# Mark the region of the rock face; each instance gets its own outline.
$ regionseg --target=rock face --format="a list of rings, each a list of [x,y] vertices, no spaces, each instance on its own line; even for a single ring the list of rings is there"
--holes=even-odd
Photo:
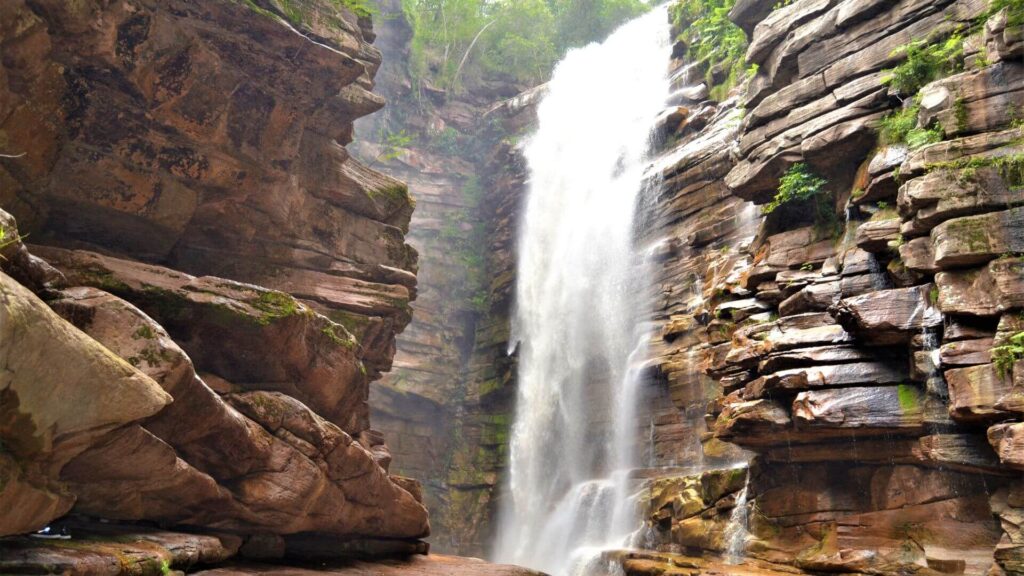
[[[429,524],[417,481],[389,474],[391,455],[380,433],[370,428],[369,385],[391,366],[395,337],[410,319],[409,303],[415,296],[416,251],[404,243],[413,204],[403,183],[361,165],[347,153],[355,119],[383,107],[383,99],[370,92],[380,61],[369,22],[337,2],[213,1],[41,2],[14,0],[0,14],[0,178],[1,331],[0,438],[0,536],[34,531],[67,514],[217,533],[218,537],[148,535],[130,552],[88,538],[41,552],[17,538],[0,544],[1,572],[72,566],[71,573],[152,573],[225,560],[240,550],[249,557],[300,555],[315,540],[345,553],[382,546],[396,554],[424,553]]]
[[[643,232],[645,244],[662,247],[654,319],[661,330],[653,343],[651,401],[637,426],[650,436],[650,461],[659,466],[701,465],[717,470],[701,475],[667,469],[645,482],[652,550],[622,560],[628,574],[719,574],[679,554],[744,552],[747,562],[736,574],[772,569],[869,574],[1024,574],[1021,558],[1022,481],[1021,302],[1021,129],[1004,108],[1023,102],[1020,19],[970,1],[864,3],[851,0],[800,0],[770,9],[740,0],[729,14],[750,39],[746,59],[758,69],[723,102],[693,101],[687,107],[709,109],[707,125],[679,127],[662,153],[664,188]],[[964,37],[964,66],[921,88],[917,123],[941,131],[940,141],[914,147],[878,139],[881,119],[900,107],[900,96],[882,80],[906,55],[896,48],[915,40],[942,41],[958,30]],[[823,205],[834,209],[835,217],[823,220],[806,206],[791,202],[764,216],[741,200],[764,204],[775,196],[781,175],[799,161],[825,180]],[[725,490],[708,493],[707,479],[720,477]],[[727,467],[748,460],[748,473]]]
[[[381,12],[375,45],[385,55],[378,79],[378,91],[389,99],[386,111],[357,123],[359,138],[352,150],[364,161],[408,182],[417,202],[407,238],[420,254],[417,299],[412,306],[414,319],[398,340],[393,370],[372,386],[370,402],[374,426],[382,431],[395,457],[395,472],[424,481],[424,499],[432,515],[432,550],[485,557],[492,541],[490,521],[495,511],[494,487],[498,486],[507,457],[506,445],[512,416],[515,380],[507,350],[516,214],[523,191],[522,163],[513,140],[531,127],[538,90],[515,96],[523,88],[507,82],[467,81],[464,90],[444,92],[425,79],[409,77],[411,31],[400,1],[378,2]],[[386,135],[406,134],[412,141],[396,149]]]
[[[253,282],[299,295],[320,310],[358,330],[361,341],[368,341],[366,364],[372,377],[389,368],[393,336],[410,320],[407,307],[415,285],[416,253],[402,240],[413,208],[404,184],[360,165],[343,147],[351,140],[353,120],[381,108],[383,100],[369,91],[381,60],[352,13],[310,1],[306,14],[334,10],[329,22],[313,21],[298,26],[312,37],[299,34],[267,10],[228,0],[206,3],[144,1],[117,3],[16,2],[5,7],[1,43],[6,54],[0,87],[0,129],[14,159],[0,159],[1,200],[35,242],[99,249],[189,272]]]

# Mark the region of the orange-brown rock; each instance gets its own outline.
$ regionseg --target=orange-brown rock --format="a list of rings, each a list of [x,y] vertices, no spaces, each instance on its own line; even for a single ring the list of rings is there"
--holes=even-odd
[[[231,385],[235,391],[222,399],[196,375],[191,360],[162,327],[126,301],[94,288],[72,288],[53,306],[101,343],[144,371],[176,399],[173,404],[139,427],[110,435],[66,466],[60,476],[79,497],[78,510],[98,516],[128,520],[155,520],[252,532],[321,532],[347,536],[415,538],[427,534],[426,512],[410,493],[391,481],[375,454],[295,399],[278,392],[244,392],[244,386]],[[207,286],[219,285],[218,307],[202,315],[231,325],[259,324],[245,300],[230,300],[231,282],[209,280]],[[148,273],[146,288],[171,298],[177,288],[158,282],[172,272],[154,267],[136,265]],[[327,328],[301,327],[287,341],[295,347],[299,334],[321,335],[333,325],[313,313],[293,309],[294,318],[324,323]],[[127,290],[139,276],[112,275],[106,277],[130,296],[139,294]],[[220,353],[238,363],[252,348],[224,346]],[[186,311],[189,305],[162,299],[164,310]],[[188,282],[191,277],[175,273],[177,282]],[[282,320],[260,315],[268,325]],[[68,269],[73,281],[82,272]],[[186,298],[191,292],[182,289],[177,298]],[[236,293],[241,298],[255,286]],[[336,341],[316,346],[340,346]]]

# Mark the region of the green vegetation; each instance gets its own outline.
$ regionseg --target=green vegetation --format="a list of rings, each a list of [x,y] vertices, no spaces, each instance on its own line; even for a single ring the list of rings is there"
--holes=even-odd
[[[780,180],[778,191],[772,201],[765,205],[762,211],[765,214],[769,214],[781,206],[790,202],[803,200],[816,199],[826,196],[825,187],[828,181],[815,174],[805,163],[796,163],[790,167]]]
[[[975,178],[978,169],[987,168],[994,168],[1002,179],[1012,188],[1017,189],[1024,187],[1024,154],[1012,154],[1007,156],[989,157],[968,157],[952,161],[932,163],[926,166],[928,171],[939,170],[947,170],[957,172],[960,178],[968,180]]]
[[[403,129],[395,132],[382,131],[379,138],[381,145],[381,150],[374,162],[382,161],[386,162],[398,158],[404,150],[412,146],[415,141],[415,136],[406,132],[407,131]]]
[[[908,95],[916,94],[924,85],[937,79],[962,71],[964,66],[964,39],[958,33],[942,41],[916,40],[895,49],[891,56],[905,55],[905,60],[893,69],[888,70],[883,82],[901,94]]]
[[[257,299],[250,303],[253,307],[263,313],[257,321],[260,325],[266,325],[278,319],[294,315],[299,312],[299,306],[297,301],[287,293],[267,290],[259,293]]]
[[[333,5],[340,7],[344,7],[348,9],[358,16],[363,17],[368,17],[377,13],[376,7],[368,0],[330,0]]]
[[[827,189],[828,181],[815,173],[803,162],[791,166],[781,178],[777,192],[773,199],[762,208],[762,214],[769,215],[783,206],[796,205],[796,210],[803,211],[808,207],[811,209],[816,232],[819,238],[831,237],[836,240],[841,236],[844,228],[843,221],[837,216],[832,192]],[[791,214],[797,217],[799,213],[795,212]],[[783,217],[789,217],[789,213]]]
[[[644,12],[649,7],[639,0],[402,0],[403,11],[413,30],[410,60],[410,72],[415,80],[427,80],[439,88],[456,91],[468,81],[496,78],[532,84],[546,80],[554,64],[569,49],[603,38],[620,24]]]
[[[728,19],[728,13],[736,0],[681,0],[670,9],[674,29],[679,31],[678,39],[686,46],[686,57],[703,68],[711,97],[717,100],[723,100],[730,89],[741,81],[749,69],[744,58],[747,47],[747,39],[745,33]]]
[[[1024,1],[1020,0],[991,0],[989,7],[988,15],[994,14],[1004,9],[1008,9],[1007,25],[1011,26],[1017,26],[1024,25]]]
[[[11,235],[3,226],[0,226],[0,251],[7,247],[16,243],[20,241],[21,237],[15,233],[16,234]],[[5,259],[1,254],[0,259]]]
[[[945,137],[945,132],[935,124],[929,127],[918,127],[918,116],[921,108],[915,99],[912,104],[904,108],[892,112],[882,119],[881,136],[884,144],[905,144],[911,149],[917,149],[933,143],[942,141]]]
[[[916,412],[920,410],[920,392],[915,386],[908,384],[900,384],[897,388],[898,401],[903,412]]]
[[[1019,360],[1024,359],[1024,331],[1013,334],[1009,337],[1005,345],[994,347],[991,352],[991,359],[997,373],[1001,378],[1009,376],[1012,371],[1014,363]]]
[[[340,324],[328,324],[320,331],[333,342],[338,345],[347,349],[351,350],[356,348],[358,344],[357,340]]]

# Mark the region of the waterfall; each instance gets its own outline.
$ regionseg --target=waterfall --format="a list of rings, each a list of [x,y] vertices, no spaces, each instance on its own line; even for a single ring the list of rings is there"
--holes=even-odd
[[[725,554],[727,564],[736,565],[742,563],[746,550],[746,542],[749,535],[748,526],[749,506],[747,501],[750,481],[750,473],[748,468],[746,475],[746,479],[743,487],[736,496],[735,505],[731,513],[729,522],[723,534],[726,547]]]
[[[629,500],[628,470],[636,466],[639,427],[635,420],[638,368],[648,336],[641,328],[647,278],[635,239],[635,218],[645,182],[653,126],[669,95],[668,64],[671,52],[667,11],[661,7],[621,27],[604,42],[571,51],[557,67],[538,111],[539,128],[525,146],[530,178],[518,249],[517,298],[513,332],[519,343],[518,398],[510,449],[509,494],[502,506],[495,555],[499,561],[523,565],[560,576],[588,571],[602,548],[621,547],[638,522]]]

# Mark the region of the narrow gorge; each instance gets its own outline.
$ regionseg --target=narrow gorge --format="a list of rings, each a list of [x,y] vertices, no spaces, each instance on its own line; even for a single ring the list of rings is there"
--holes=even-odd
[[[1024,3],[1017,0],[674,0],[661,4],[619,0],[0,0],[0,574],[382,576],[1024,575]]]

